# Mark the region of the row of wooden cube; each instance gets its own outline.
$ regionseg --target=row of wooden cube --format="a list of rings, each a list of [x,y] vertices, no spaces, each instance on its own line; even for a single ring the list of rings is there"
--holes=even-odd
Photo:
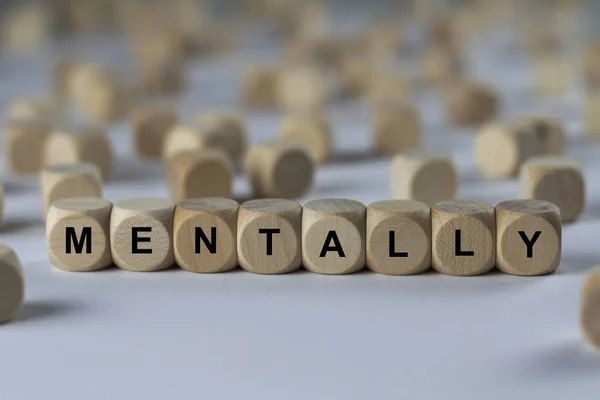
[[[553,272],[559,266],[561,251],[561,225],[559,208],[552,203],[535,200],[517,200],[500,203],[495,207],[486,203],[461,200],[443,201],[431,208],[424,203],[407,200],[392,200],[377,202],[367,207],[359,202],[345,199],[324,199],[311,201],[303,206],[294,201],[277,199],[252,200],[241,205],[229,198],[203,198],[185,201],[175,205],[167,200],[155,198],[141,198],[122,201],[115,204],[96,198],[70,198],[55,202],[50,208],[47,223],[47,241],[50,260],[58,268],[70,271],[89,271],[102,269],[114,265],[132,271],[157,271],[177,265],[186,270],[203,273],[212,273],[228,271],[240,266],[246,270],[261,274],[289,273],[303,266],[310,271],[323,274],[346,274],[356,272],[366,267],[381,274],[402,275],[421,273],[432,267],[441,273],[463,276],[484,274],[496,266],[500,271],[517,275],[539,275]]]

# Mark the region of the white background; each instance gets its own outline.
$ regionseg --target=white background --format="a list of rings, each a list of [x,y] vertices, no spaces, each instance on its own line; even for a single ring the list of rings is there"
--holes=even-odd
[[[26,281],[26,300],[16,320],[0,327],[0,398],[5,399],[228,399],[417,399],[598,398],[600,391],[600,354],[594,354],[583,341],[578,326],[578,296],[585,272],[598,262],[598,234],[600,230],[600,186],[594,177],[600,176],[600,145],[585,139],[579,122],[582,99],[577,90],[561,98],[541,100],[534,95],[522,56],[483,49],[473,55],[470,65],[472,75],[498,85],[504,98],[503,117],[527,111],[542,111],[563,118],[569,131],[568,152],[585,165],[588,205],[580,221],[564,227],[562,264],[552,276],[525,278],[493,273],[482,277],[458,278],[429,273],[407,277],[388,277],[365,272],[349,276],[320,276],[303,271],[283,276],[259,276],[240,271],[216,275],[199,275],[177,270],[143,274],[112,269],[95,273],[76,274],[58,271],[48,263],[37,178],[25,179],[4,174],[6,193],[5,219],[0,231],[0,241],[14,247],[22,260]],[[302,200],[327,197],[347,197],[367,203],[389,198],[389,160],[368,156],[370,124],[366,104],[353,102],[333,105],[330,114],[335,128],[336,160],[318,171],[314,192]],[[479,174],[473,161],[473,132],[446,128],[443,109],[435,94],[423,92],[415,95],[425,120],[423,148],[451,152],[460,174],[459,197],[496,202],[519,197],[517,180],[486,181]],[[194,62],[191,68],[192,91],[179,103],[185,117],[204,109],[236,105],[240,70],[250,58],[238,55]],[[136,196],[167,196],[162,166],[135,161],[126,124],[112,126],[110,134],[119,155],[114,179],[105,186],[105,197],[114,201]],[[42,96],[48,93],[47,69],[54,48],[27,59],[1,61],[0,67],[0,105],[2,110],[17,96]],[[253,142],[277,136],[281,117],[274,113],[247,114],[248,131]],[[108,39],[71,47],[78,54],[114,61],[124,50]],[[248,188],[241,175],[235,185],[236,196],[246,197]]]

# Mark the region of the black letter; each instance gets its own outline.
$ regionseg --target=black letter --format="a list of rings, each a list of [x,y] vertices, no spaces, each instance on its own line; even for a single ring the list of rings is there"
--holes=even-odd
[[[74,227],[66,227],[66,254],[71,254],[72,250],[72,241],[75,248],[75,254],[80,254],[83,252],[83,248],[84,242],[86,245],[86,253],[88,254],[92,253],[92,245],[91,236],[92,232],[91,227],[86,227],[82,228],[81,240],[79,242],[77,239],[76,232]]]
[[[259,229],[259,234],[266,234],[267,236],[267,246],[266,255],[271,256],[272,254],[272,235],[276,233],[278,234],[280,233],[280,229]]]
[[[459,229],[455,230],[455,255],[458,256],[474,256],[474,251],[462,251],[461,248],[461,231],[462,230]]]
[[[389,257],[408,257],[408,253],[406,252],[396,252],[395,249],[395,232],[393,231],[389,231]]]
[[[340,257],[345,257],[345,254],[341,245],[338,237],[336,231],[329,231],[319,257],[325,257],[328,251],[336,251]],[[330,246],[330,241],[334,241],[334,246]]]
[[[527,247],[527,258],[533,258],[533,247],[536,242],[541,234],[543,232],[539,231],[536,231],[531,240],[529,240],[524,231],[518,231],[519,234],[522,239]]]
[[[138,249],[138,243],[143,242],[150,242],[151,238],[148,237],[144,238],[139,238],[138,235],[139,232],[151,232],[153,228],[149,227],[132,227],[132,254],[152,254],[152,249]]]
[[[201,251],[201,242],[202,240],[211,254],[215,254],[217,248],[216,227],[211,227],[211,237],[210,242],[201,227],[195,227],[195,253],[200,255]]]

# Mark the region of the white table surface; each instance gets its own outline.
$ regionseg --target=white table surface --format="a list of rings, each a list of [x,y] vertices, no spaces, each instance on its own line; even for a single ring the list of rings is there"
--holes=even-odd
[[[583,163],[587,182],[587,210],[578,223],[564,227],[562,264],[552,276],[525,278],[494,274],[463,279],[431,273],[407,277],[389,277],[366,272],[348,276],[323,276],[302,272],[281,276],[259,276],[240,271],[216,275],[198,275],[175,269],[156,273],[135,273],[112,269],[100,272],[76,274],[58,271],[48,263],[37,178],[23,179],[4,174],[6,206],[0,241],[14,247],[22,260],[26,282],[26,300],[16,320],[0,327],[0,398],[5,399],[236,399],[529,399],[596,399],[600,394],[600,354],[595,354],[585,345],[578,328],[578,296],[584,274],[599,260],[600,184],[592,178],[600,175],[600,144],[584,139],[578,113],[582,98],[576,91],[562,98],[537,99],[520,57],[479,51],[470,66],[474,76],[497,84],[505,97],[504,117],[534,109],[561,117],[569,128],[568,153]],[[389,160],[370,157],[365,149],[370,145],[368,108],[359,101],[332,106],[337,154],[335,162],[319,169],[314,191],[301,201],[326,197],[347,197],[367,203],[389,198]],[[425,118],[424,149],[451,151],[460,174],[459,197],[497,202],[519,196],[517,180],[487,181],[479,175],[472,156],[473,133],[446,128],[442,106],[434,95],[420,92],[416,98]],[[180,103],[185,116],[205,108],[235,105],[239,69],[247,60],[237,55],[192,63],[192,91]],[[167,196],[162,166],[137,162],[132,155],[130,135],[125,124],[112,126],[110,134],[119,155],[116,177],[105,186],[105,196],[114,202],[132,196]],[[0,110],[17,96],[40,96],[48,90],[47,50],[32,58],[0,61]],[[252,113],[246,117],[252,142],[276,137],[281,117],[273,113]],[[104,45],[101,58],[115,58],[123,49]],[[240,176],[235,185],[236,196],[245,197],[248,187]],[[91,55],[82,44],[80,54]]]

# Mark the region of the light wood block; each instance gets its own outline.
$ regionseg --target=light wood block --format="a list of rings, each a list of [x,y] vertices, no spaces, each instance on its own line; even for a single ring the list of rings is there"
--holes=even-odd
[[[175,127],[179,119],[178,113],[174,110],[170,108],[156,107],[142,107],[134,110],[131,115],[130,120],[130,126],[133,133],[134,145],[138,156],[144,159],[156,160],[161,158],[163,150],[165,139],[171,129]]]
[[[554,204],[545,201],[535,200],[513,200],[500,203],[495,207],[496,217],[496,265],[499,270],[508,274],[526,276],[542,275],[554,272],[559,267],[561,256],[561,220],[559,208]]]
[[[102,66],[89,63],[75,63],[71,68],[67,83],[67,90],[69,97],[81,110],[89,119],[96,123],[102,124],[112,122],[124,116],[129,112],[131,105],[131,94],[121,81],[113,72]]]
[[[185,200],[202,197],[231,197],[234,177],[234,168],[232,164],[222,151],[208,149],[206,150],[181,152],[167,159],[168,181],[170,195],[174,202],[179,202]]]
[[[173,227],[174,205],[166,199],[154,198],[137,198],[118,202],[113,207],[110,223],[110,238],[111,252],[114,263],[120,268],[137,272],[148,272],[162,270],[172,267],[175,261],[172,242],[173,234]]]
[[[365,247],[366,209],[364,205],[356,201],[343,199],[321,199],[309,202],[304,205],[302,220],[302,260],[305,268],[315,273],[335,275],[354,273],[364,268],[366,264]]]
[[[114,150],[106,133],[102,128],[88,127],[65,130],[56,130],[49,136],[45,144],[44,153],[44,166],[59,164],[90,163],[97,166],[100,170],[103,181],[109,180],[113,172],[114,156]]]
[[[2,17],[2,23],[0,26],[0,36],[2,47],[10,52],[20,54],[27,54],[38,48],[50,39],[51,17],[47,4],[43,2],[27,2],[19,3],[5,4]]]
[[[53,165],[44,168],[41,173],[41,183],[42,199],[44,210],[44,215],[46,216],[50,207],[55,201],[67,198],[78,197],[102,197],[102,180],[100,171],[95,165],[86,163],[76,164]]]
[[[458,51],[451,48],[439,46],[435,46],[426,50],[422,59],[422,72],[424,80],[431,85],[446,85],[461,78],[464,69],[461,55]]]
[[[272,142],[252,146],[249,150],[244,163],[245,173],[249,180],[254,195],[263,198],[272,198],[293,199],[298,198],[306,194],[312,189],[316,167],[315,162],[306,148],[299,144],[283,142]]]
[[[600,42],[595,42],[588,46],[584,51],[582,59],[583,68],[583,72],[584,82],[587,88],[595,90],[600,87]]]
[[[195,119],[195,125],[204,136],[204,142],[205,146],[221,150],[226,153],[231,161],[235,164],[241,162],[242,158],[245,153],[247,144],[247,138],[246,129],[243,120],[237,115],[232,113],[214,112],[198,114]]]
[[[12,320],[20,308],[24,298],[25,291],[25,287],[21,264],[17,254],[9,247],[4,245],[0,245],[0,323],[4,323]]]
[[[199,151],[206,148],[204,135],[198,128],[181,125],[177,125],[170,130],[165,138],[163,148],[163,160],[167,160],[179,153],[193,151]]]
[[[565,153],[565,140],[566,134],[562,123],[557,118],[542,116],[525,116],[518,119],[511,124],[516,130],[523,131],[530,131],[537,137],[539,154],[546,155],[560,155]]]
[[[393,198],[398,199],[422,201],[430,206],[440,201],[454,199],[458,186],[458,177],[452,160],[445,156],[416,151],[406,152],[395,157],[392,164],[391,181],[391,189]]]
[[[86,197],[75,197],[58,200],[49,207],[46,225],[46,233],[47,247],[51,263],[56,267],[62,270],[74,272],[84,272],[100,270],[112,266],[112,260],[110,242],[110,224],[112,205],[109,201],[100,198]]]
[[[545,200],[555,204],[560,208],[563,223],[569,223],[577,220],[585,208],[585,182],[580,164],[576,161],[566,157],[556,156],[539,156],[531,159],[522,166],[520,174],[521,197],[527,199]]]
[[[373,145],[376,152],[382,155],[394,155],[420,146],[421,138],[421,119],[418,110],[411,106],[401,103],[391,103],[385,103],[376,105],[373,111]]]
[[[293,38],[284,44],[282,58],[285,63],[290,65],[306,63],[312,63],[321,65],[328,68],[335,68],[341,61],[342,47],[337,38],[329,37],[311,38]]]
[[[50,130],[50,126],[46,123],[39,120],[27,119],[25,120],[11,120],[7,121],[4,127],[4,148],[6,164],[10,171],[17,174],[31,174],[39,172],[43,165],[43,157],[44,149]]]
[[[197,125],[192,127],[180,125],[175,127],[168,133],[164,143],[163,152],[163,158],[167,160],[179,152],[198,151],[212,149],[217,149],[223,152],[229,158],[232,163],[237,163],[245,151],[246,144],[245,131],[242,124],[236,117],[223,115],[219,116],[211,114],[211,116],[202,117]]]
[[[277,93],[278,103],[281,109],[290,112],[318,112],[324,109],[332,91],[324,73],[320,68],[312,65],[296,65],[282,70],[279,76],[277,86]]]
[[[535,56],[532,61],[532,76],[535,89],[541,96],[558,96],[563,95],[568,92],[572,73],[569,68],[573,61],[565,55],[558,53],[552,53],[550,54],[543,54]]]
[[[1,228],[1,224],[4,216],[5,204],[5,192],[4,185],[1,181],[0,184],[0,230]]]
[[[278,199],[251,200],[240,206],[238,221],[237,238],[238,257],[240,266],[247,271],[259,274],[282,274],[291,272],[301,267],[302,261],[301,231],[302,225],[302,206],[295,201]]]
[[[494,207],[486,203],[462,200],[453,200],[438,203],[431,209],[432,227],[432,265],[435,270],[444,274],[460,276],[480,275],[489,272],[494,266],[496,259],[495,251],[496,239],[496,232]]]
[[[180,267],[191,272],[204,273],[216,273],[229,271],[236,268],[238,264],[237,247],[236,243],[237,235],[237,224],[239,204],[233,200],[224,198],[201,198],[184,201],[178,204],[175,211],[173,234],[175,260]]]
[[[425,203],[409,200],[388,200],[374,203],[367,207],[366,238],[366,263],[368,268],[377,273],[388,275],[408,275],[422,273],[431,267],[431,218],[430,207]]]
[[[396,71],[391,71],[378,69],[372,72],[368,81],[367,93],[369,101],[375,105],[379,103],[392,102],[396,102],[400,103],[409,101],[411,97],[411,91],[410,86],[405,76]]]
[[[533,129],[517,129],[517,127],[510,125],[490,124],[483,127],[475,138],[475,158],[479,169],[482,174],[489,178],[509,178],[517,175],[522,164],[530,158],[540,153],[541,144],[538,136]]]
[[[277,93],[277,89],[280,72],[278,68],[274,66],[257,66],[247,68],[244,72],[242,83],[242,99],[245,106],[250,109],[273,109],[277,107],[278,102]]]
[[[400,25],[394,19],[394,22],[381,22],[371,27],[366,33],[365,41],[366,43],[368,57],[377,60],[384,60],[388,58],[396,57],[403,44],[402,32],[400,32]]]
[[[586,94],[585,102],[583,106],[582,116],[584,127],[585,133],[588,137],[593,138],[600,138],[600,90],[595,90],[597,91],[590,92]]]
[[[64,115],[63,111],[57,102],[26,98],[22,98],[11,103],[5,116],[8,120],[38,120],[51,126],[56,126],[60,124],[64,121]]]
[[[323,164],[330,160],[333,153],[333,140],[330,122],[327,118],[320,114],[308,113],[310,114],[301,113],[299,114],[291,114],[286,116],[283,121],[281,129],[281,138],[289,141],[298,143],[304,146],[311,154],[314,160],[319,164]]]
[[[587,276],[581,290],[580,297],[580,310],[579,314],[580,326],[584,336],[593,347],[600,351],[600,267],[595,267]]]
[[[449,121],[453,124],[459,126],[478,126],[489,122],[495,118],[500,110],[501,102],[498,93],[489,85],[483,83],[477,82],[464,81],[454,85],[448,92],[447,103],[447,110]]]
[[[139,79],[140,90],[147,95],[176,95],[183,91],[188,81],[185,65],[185,43],[182,43],[182,38],[177,31],[161,28],[155,28],[145,27],[133,37],[134,48],[133,53]]]
[[[367,61],[363,54],[356,54],[352,53],[343,55],[340,60],[339,70],[338,73],[340,77],[341,91],[344,96],[349,97],[355,97],[367,93],[367,89],[371,80],[371,65],[368,59]]]

